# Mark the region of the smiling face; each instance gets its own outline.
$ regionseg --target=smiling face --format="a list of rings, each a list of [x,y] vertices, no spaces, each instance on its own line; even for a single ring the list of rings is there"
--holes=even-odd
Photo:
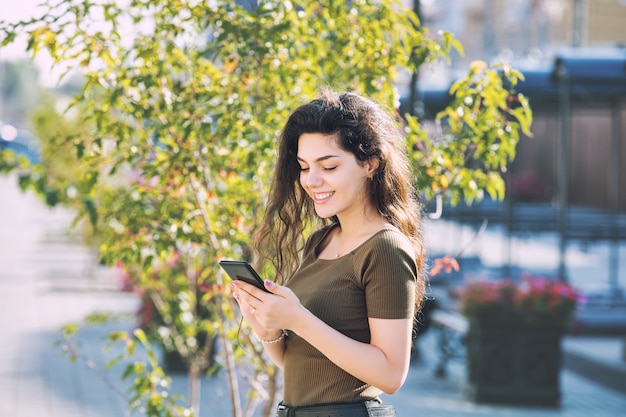
[[[299,137],[297,158],[301,168],[300,177],[300,182],[303,188],[314,202],[316,213],[323,218],[329,218],[336,215],[340,218],[351,215],[363,216],[371,205],[366,193],[366,183],[375,170],[377,164],[375,160],[359,163],[353,154],[342,149],[339,145],[336,135],[326,135],[319,133],[305,133]]]

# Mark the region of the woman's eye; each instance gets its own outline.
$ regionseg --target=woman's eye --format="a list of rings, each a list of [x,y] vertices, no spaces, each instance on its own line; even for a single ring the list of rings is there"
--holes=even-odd
[[[300,171],[303,172],[307,171],[310,169],[307,167],[300,167]]]
[[[334,166],[330,167],[325,167],[324,170],[327,171],[331,171],[337,168],[335,167],[337,166]]]

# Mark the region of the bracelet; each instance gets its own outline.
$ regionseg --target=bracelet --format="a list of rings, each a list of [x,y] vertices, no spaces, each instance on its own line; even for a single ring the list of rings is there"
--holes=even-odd
[[[281,332],[281,334],[276,338],[272,340],[266,340],[262,339],[256,335],[255,334],[256,337],[261,343],[266,344],[272,344],[277,343],[281,341],[287,336],[288,336],[288,332],[284,329],[282,329]]]

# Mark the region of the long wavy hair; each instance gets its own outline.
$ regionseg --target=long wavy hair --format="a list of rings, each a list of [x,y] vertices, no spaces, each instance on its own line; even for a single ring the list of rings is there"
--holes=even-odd
[[[413,174],[407,159],[403,134],[393,117],[378,104],[372,100],[350,92],[337,93],[325,88],[320,97],[296,109],[289,117],[279,139],[277,162],[271,186],[264,219],[255,237],[255,247],[262,260],[270,260],[276,269],[276,282],[285,283],[297,269],[306,236],[315,228],[331,222],[338,222],[337,218],[323,219],[316,214],[312,200],[305,192],[299,181],[301,168],[297,160],[298,140],[303,133],[320,133],[326,135],[336,135],[339,145],[345,150],[354,154],[357,160],[363,163],[373,158],[379,159],[379,166],[371,181],[367,181],[367,196],[382,216],[410,239],[415,250],[415,258],[419,272],[416,298],[420,304],[425,292],[424,266],[425,255],[421,225],[421,210],[413,184]]]

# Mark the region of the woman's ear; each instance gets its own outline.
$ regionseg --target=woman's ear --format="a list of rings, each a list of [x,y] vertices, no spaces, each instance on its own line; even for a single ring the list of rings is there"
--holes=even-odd
[[[365,165],[367,172],[367,177],[370,179],[374,176],[380,164],[380,161],[376,158],[372,158],[365,163]]]

